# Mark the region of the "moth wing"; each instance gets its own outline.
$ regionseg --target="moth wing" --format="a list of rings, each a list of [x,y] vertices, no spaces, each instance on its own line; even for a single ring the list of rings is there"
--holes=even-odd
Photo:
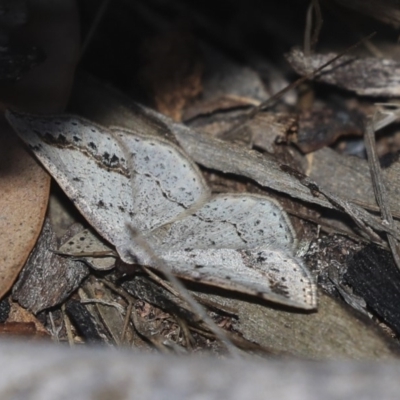
[[[142,232],[150,231],[172,221],[194,206],[203,204],[205,200],[209,198],[209,190],[199,169],[178,146],[159,137],[144,134],[118,128],[113,128],[113,133],[120,143],[132,172],[132,188],[134,207],[137,212],[134,219],[136,225],[132,226]]]
[[[198,210],[192,214],[176,221],[152,233],[156,241],[154,245],[162,252],[187,248],[196,249],[222,248],[233,249],[246,249],[261,248],[281,249],[289,253],[297,246],[294,230],[286,214],[277,202],[265,196],[246,194],[226,194],[213,197]]]
[[[133,212],[133,205],[130,178],[122,152],[118,143],[107,129],[93,124],[81,118],[70,116],[36,116],[7,111],[6,116],[9,122],[20,137],[31,149],[39,160],[61,187],[66,194],[74,203],[83,215],[99,234],[114,245],[118,245],[120,241],[125,241],[125,224]]]
[[[308,309],[316,308],[316,287],[309,271],[302,261],[293,256],[296,241],[295,234],[287,215],[277,202],[265,196],[246,194],[227,194],[215,196],[194,213],[152,232],[152,236],[146,238],[159,257],[167,263],[177,275],[187,279],[260,297],[281,304]]]
[[[301,261],[279,250],[265,250],[257,249],[251,250],[217,249],[207,250],[183,250],[166,254],[163,258],[175,274],[186,279],[207,284],[225,289],[256,296],[272,302],[304,309],[315,309],[317,305],[316,286],[310,273]]]

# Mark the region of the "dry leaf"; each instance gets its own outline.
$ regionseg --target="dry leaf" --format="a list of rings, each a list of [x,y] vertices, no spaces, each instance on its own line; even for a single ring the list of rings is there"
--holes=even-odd
[[[344,55],[325,68],[315,78],[317,81],[335,85],[346,90],[355,91],[358,95],[369,96],[381,96],[396,97],[400,95],[400,62],[391,59],[367,58],[360,58],[353,56]],[[306,56],[299,48],[294,48],[285,56],[295,71],[301,75],[307,75],[314,71],[338,55],[336,53],[322,54],[314,54],[310,56]]]
[[[271,153],[275,153],[276,142],[286,138],[287,134],[291,134],[297,130],[297,116],[295,113],[283,112],[263,112],[258,114],[252,119],[248,121],[240,128],[236,130],[230,131],[233,128],[245,118],[247,114],[247,110],[234,110],[230,111],[226,110],[199,117],[187,123],[191,128],[228,141],[242,142],[246,145],[252,144]]]
[[[0,298],[10,289],[27,258],[39,235],[47,207],[50,185],[50,180],[47,174],[37,163],[17,142],[10,129],[3,120],[0,136],[0,208],[1,212],[0,219],[0,251],[1,255],[0,272]]]
[[[360,359],[395,358],[399,357],[399,349],[395,349],[392,341],[370,321],[339,303],[320,291],[319,296],[319,309],[317,313],[305,314],[296,314],[238,300],[227,299],[227,304],[238,309],[239,322],[236,328],[247,339],[279,351],[288,352],[294,356],[318,359],[341,359],[345,358]]]
[[[340,109],[336,110],[331,108],[326,107],[320,110],[307,111],[300,114],[298,122],[298,130],[293,136],[293,141],[300,149],[304,153],[308,153],[330,145],[335,142],[338,138],[348,135],[353,135],[362,136],[364,124],[363,115],[359,112]]]
[[[40,311],[57,305],[61,303],[74,291],[75,291],[81,282],[89,273],[88,267],[83,263],[75,260],[71,257],[64,257],[54,253],[58,246],[56,238],[50,223],[46,218],[41,234],[16,283],[13,288],[12,293],[13,299],[18,301],[20,305],[36,314]],[[65,236],[63,240],[68,241],[76,232],[71,230]],[[76,229],[80,229],[78,225]]]
[[[346,196],[353,202],[359,204],[368,209],[377,210],[377,206],[372,186],[368,164],[366,160],[351,156],[341,155],[329,148],[325,148],[312,153],[312,157],[309,158],[308,176],[313,180],[317,182],[323,182],[324,186],[328,187],[339,196]],[[400,172],[400,164],[397,160],[388,168],[383,171],[384,179],[387,185],[388,199],[392,212],[396,217],[400,217],[400,206],[398,200],[400,189],[398,177]]]
[[[203,52],[205,60],[205,67],[202,84],[203,84],[203,89],[201,97],[190,105],[185,109],[183,119],[186,120],[194,118],[200,115],[208,114],[220,110],[226,110],[242,106],[257,105],[262,101],[266,100],[269,96],[265,87],[258,73],[246,66],[241,65],[233,61],[218,51],[203,44]]]
[[[47,330],[41,322],[30,312],[18,305],[18,303],[10,301],[11,308],[9,316],[7,320],[7,324],[8,323],[33,324],[37,335],[42,336],[48,336],[49,334]]]

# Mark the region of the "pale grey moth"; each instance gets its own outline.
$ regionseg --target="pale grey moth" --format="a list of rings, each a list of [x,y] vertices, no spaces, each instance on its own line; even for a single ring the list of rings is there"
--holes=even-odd
[[[14,129],[27,144],[96,231],[114,246],[123,261],[158,268],[153,258],[140,248],[132,238],[132,228],[139,233],[160,260],[166,263],[176,275],[182,278],[261,297],[277,303],[308,309],[316,308],[316,287],[308,269],[294,254],[297,243],[294,231],[287,215],[277,202],[265,196],[246,194],[227,194],[212,196],[199,169],[178,146],[161,138],[122,129],[106,129],[76,116],[35,116],[7,111],[7,118]]]

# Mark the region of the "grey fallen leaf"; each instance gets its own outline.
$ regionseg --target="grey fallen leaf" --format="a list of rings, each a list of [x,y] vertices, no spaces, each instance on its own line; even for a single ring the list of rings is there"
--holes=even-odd
[[[397,359],[400,355],[400,350],[397,342],[376,326],[374,322],[364,315],[357,313],[341,302],[320,291],[319,296],[319,308],[317,313],[289,313],[284,310],[269,308],[262,305],[241,300],[208,294],[207,298],[223,306],[236,309],[238,318],[235,328],[244,338],[281,354],[317,360],[328,359],[355,359],[362,360],[385,359]]]
[[[79,118],[70,116],[38,117],[8,111],[8,119],[21,138],[27,142],[32,150],[96,230],[107,240],[114,245],[123,261],[159,268],[159,259],[166,263],[176,275],[194,281],[258,296],[279,303],[309,309],[316,308],[316,287],[308,270],[302,262],[294,256],[297,241],[289,219],[277,202],[264,196],[227,194],[210,197],[209,190],[198,168],[180,148],[165,140],[140,131],[109,130]],[[144,249],[131,230],[137,231],[149,245],[151,252]]]
[[[12,295],[13,299],[17,300],[20,305],[36,314],[41,311],[48,308],[53,307],[63,302],[79,285],[84,278],[88,275],[89,271],[87,267],[81,263],[59,256],[52,251],[57,247],[57,240],[50,224],[48,220],[46,220],[38,241],[13,288]]]
[[[226,140],[244,143],[247,146],[251,144],[269,152],[273,154],[276,150],[276,139],[285,137],[288,131],[298,123],[294,113],[272,112],[265,112],[258,114],[241,128],[230,133],[230,130],[243,120],[248,111],[238,110],[229,111],[225,110],[222,112],[216,112],[210,115],[203,116],[187,122],[188,126],[197,131],[206,133],[211,136]]]
[[[88,229],[84,229],[62,245],[58,250],[60,253],[64,253],[66,255],[70,255],[77,259],[81,259],[92,268],[98,270],[108,270],[114,268],[116,257],[104,255],[104,253],[111,253],[113,250],[97,236]],[[92,253],[99,255],[93,257],[87,256]]]
[[[319,74],[314,79],[318,81],[338,86],[344,89],[354,91],[359,95],[368,96],[379,96],[396,97],[400,95],[400,62],[391,59],[367,58],[361,58],[354,56],[344,55],[328,66]],[[285,56],[294,70],[301,75],[306,75],[311,73],[336,56],[336,53],[306,55],[298,48],[294,48]]]
[[[202,52],[204,59],[204,72],[202,82],[202,93],[201,98],[195,100],[184,109],[184,119],[193,119],[205,114],[210,114],[218,110],[225,110],[243,105],[256,104],[266,100],[269,96],[261,79],[258,73],[251,68],[236,63],[221,53],[209,46],[202,43]]]
[[[309,165],[309,177],[318,183],[324,181],[326,186],[331,188],[339,196],[348,196],[351,201],[364,207],[371,210],[378,211],[367,161],[357,157],[341,155],[329,148],[324,148],[313,153],[313,158]],[[388,199],[392,212],[396,217],[400,217],[400,206],[398,200],[398,196],[400,192],[400,186],[398,178],[400,171],[400,162],[396,161],[389,167],[383,170],[384,179],[386,183],[388,192]]]

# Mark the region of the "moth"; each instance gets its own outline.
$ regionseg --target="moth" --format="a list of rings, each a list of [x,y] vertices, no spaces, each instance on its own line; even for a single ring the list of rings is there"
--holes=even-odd
[[[168,266],[175,275],[184,279],[256,296],[280,304],[307,309],[316,309],[316,286],[309,271],[302,261],[295,257],[297,239],[289,218],[277,202],[265,196],[249,194],[226,194],[212,195],[198,167],[178,146],[162,138],[146,134],[141,126],[135,131],[116,128],[105,128],[76,116],[35,116],[8,111],[7,119],[17,133],[26,143],[87,220],[101,236],[114,246],[121,259],[128,264],[139,264],[158,269],[158,259]],[[156,257],[152,256],[140,243],[144,243]]]

